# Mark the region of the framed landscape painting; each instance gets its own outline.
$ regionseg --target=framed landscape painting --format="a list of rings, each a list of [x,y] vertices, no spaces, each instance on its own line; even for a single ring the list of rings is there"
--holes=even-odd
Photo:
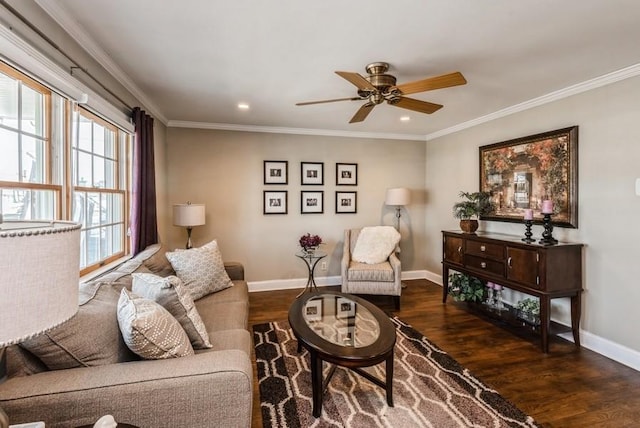
[[[484,220],[491,220],[517,222],[523,221],[524,209],[533,209],[535,223],[540,223],[542,218],[541,209],[543,200],[551,200],[553,204],[552,224],[564,227],[577,228],[578,224],[578,126],[566,128],[479,147],[480,175],[480,190],[490,192],[495,206],[494,212],[480,218]]]

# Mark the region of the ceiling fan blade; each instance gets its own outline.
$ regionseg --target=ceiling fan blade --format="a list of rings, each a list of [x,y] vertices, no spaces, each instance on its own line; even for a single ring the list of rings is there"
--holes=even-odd
[[[360,100],[363,98],[357,97],[349,97],[345,98],[331,99],[317,101],[301,102],[295,104],[298,106],[310,105],[315,104],[328,103],[342,101],[351,101]]]
[[[433,113],[443,107],[443,105],[428,102],[405,97],[401,97],[398,101],[393,102],[389,102],[389,104],[399,107],[423,113],[429,114]]]
[[[336,71],[335,73],[348,81],[357,87],[361,90],[368,91],[375,91],[376,87],[371,84],[371,83],[358,73],[352,72]]]
[[[407,83],[395,86],[393,89],[397,89],[403,94],[410,94],[460,85],[466,84],[467,82],[463,75],[459,71],[447,74]]]
[[[368,102],[363,105],[360,108],[355,114],[349,122],[349,123],[353,123],[360,122],[364,121],[371,111],[371,110],[377,105],[371,102]]]

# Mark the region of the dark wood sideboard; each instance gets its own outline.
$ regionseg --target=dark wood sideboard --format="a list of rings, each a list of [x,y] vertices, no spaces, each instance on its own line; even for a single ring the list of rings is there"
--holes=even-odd
[[[535,296],[540,299],[540,323],[541,345],[543,352],[548,353],[549,348],[548,337],[550,330],[550,300],[556,298],[571,297],[571,328],[576,347],[580,347],[579,330],[581,311],[582,271],[582,243],[560,243],[553,245],[543,245],[536,243],[524,243],[522,237],[504,234],[480,232],[472,234],[455,231],[443,231],[443,303],[447,302],[449,269],[476,277],[482,280],[494,282],[508,288]]]

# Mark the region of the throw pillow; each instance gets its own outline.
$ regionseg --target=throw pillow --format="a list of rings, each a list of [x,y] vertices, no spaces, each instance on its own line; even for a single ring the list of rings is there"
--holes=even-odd
[[[400,240],[400,235],[396,229],[390,226],[377,226],[373,227],[366,227],[362,228],[358,237],[355,247],[352,252],[352,259],[358,262],[369,264],[374,264],[381,263],[387,260],[390,254],[394,251]]]
[[[117,305],[120,293],[111,284],[98,281],[83,284],[79,285],[79,308],[77,313],[70,319],[61,325],[33,338],[19,344],[38,358],[51,370],[103,365],[139,359],[128,348],[121,337],[116,314]]]
[[[155,301],[167,310],[172,315],[176,318],[187,334],[194,349],[212,348],[212,346],[205,326],[196,308],[192,297],[179,278],[175,276],[162,277],[148,273],[132,273],[133,279],[132,291],[142,297]]]
[[[154,301],[141,297],[123,288],[118,303],[117,316],[119,325],[125,342],[132,351],[141,357],[147,359],[165,359],[193,355],[194,351],[185,332],[175,318],[165,309]]]
[[[187,250],[179,250],[171,252],[167,252],[166,255],[177,275],[183,282],[191,294],[194,300],[198,300],[206,295],[231,287],[233,284],[225,269],[223,259],[215,239],[209,243],[201,247]]]

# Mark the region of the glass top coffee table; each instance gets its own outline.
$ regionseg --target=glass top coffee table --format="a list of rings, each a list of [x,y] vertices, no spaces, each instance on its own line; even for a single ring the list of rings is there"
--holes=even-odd
[[[392,389],[394,348],[396,340],[396,333],[394,325],[386,314],[372,303],[358,297],[337,292],[324,291],[303,294],[292,303],[289,312],[289,323],[298,341],[298,351],[305,347],[310,353],[313,400],[313,417],[319,417],[321,413],[323,394],[337,366],[342,366],[350,369],[385,389],[388,406],[393,407]],[[385,380],[379,379],[359,368],[378,364],[384,361],[386,365]],[[322,361],[334,364],[329,373],[323,382]]]

